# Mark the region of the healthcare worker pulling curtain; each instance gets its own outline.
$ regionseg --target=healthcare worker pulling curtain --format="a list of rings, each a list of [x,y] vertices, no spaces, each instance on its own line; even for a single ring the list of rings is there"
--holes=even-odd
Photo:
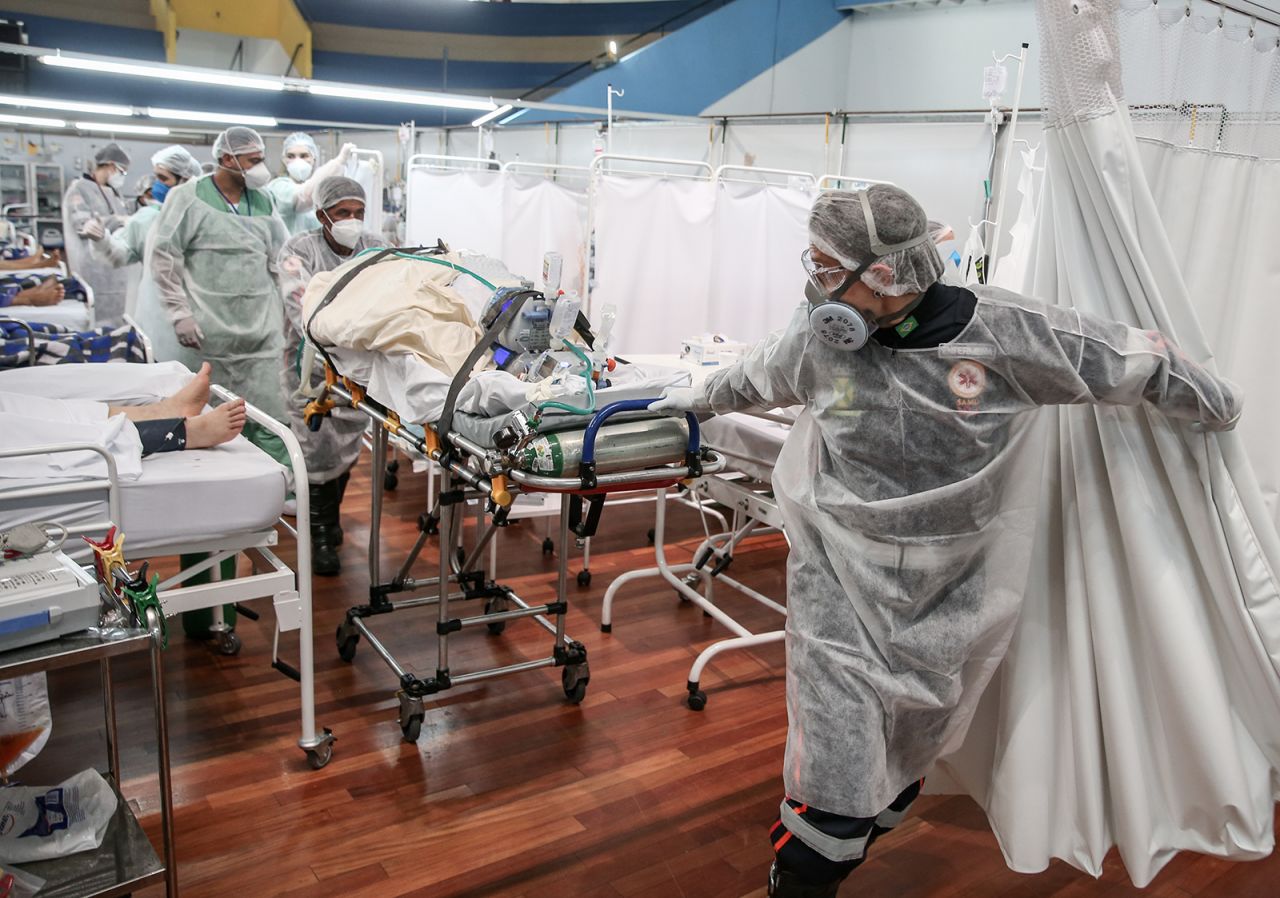
[[[739,364],[710,376],[701,387],[667,391],[652,409],[725,413],[753,407],[805,406],[777,461],[773,482],[792,548],[788,563],[787,696],[790,725],[784,771],[786,796],[772,834],[776,855],[768,893],[775,898],[836,895],[840,883],[862,861],[869,845],[899,822],[937,756],[963,737],[977,700],[1005,652],[1023,598],[1033,540],[1043,417],[1029,413],[1041,405],[1078,403],[1151,404],[1179,426],[1229,429],[1241,413],[1240,391],[1190,360],[1161,335],[990,288],[975,291],[938,282],[943,270],[920,204],[896,186],[876,185],[863,192],[832,191],[816,200],[809,219],[809,302],[798,307],[789,327],[758,344]],[[858,317],[871,339],[852,352],[850,320],[832,325],[845,311]]]
[[[340,176],[324,179],[315,189],[316,219],[321,226],[292,237],[282,249],[279,262],[281,289],[284,300],[284,348],[281,378],[291,429],[301,445],[307,464],[310,486],[310,503],[313,574],[335,576],[342,570],[337,550],[343,540],[339,507],[349,478],[349,470],[359,456],[362,436],[369,420],[361,412],[347,408],[335,408],[323,421],[319,430],[313,433],[304,422],[303,408],[309,397],[299,396],[301,365],[306,364],[301,300],[314,274],[337,268],[357,252],[380,245],[379,237],[362,229],[367,199],[361,185],[353,179]]]
[[[343,144],[337,156],[325,164],[317,166],[318,149],[312,137],[304,132],[294,132],[284,139],[282,151],[282,159],[288,175],[277,177],[268,184],[267,188],[275,200],[278,213],[292,236],[316,227],[314,193],[319,183],[327,178],[341,174],[356,145],[351,143]]]
[[[115,143],[109,143],[94,154],[94,169],[68,185],[62,204],[63,230],[68,266],[72,273],[84,279],[94,290],[96,324],[103,326],[115,326],[120,324],[125,313],[128,284],[128,271],[115,268],[93,256],[86,228],[113,231],[124,225],[129,212],[121,193],[130,162],[130,156]]]
[[[178,360],[197,371],[201,360],[211,362],[214,379],[279,421],[286,421],[279,381],[282,318],[275,263],[287,235],[264,187],[270,176],[263,161],[264,143],[256,131],[236,126],[219,135],[212,149],[218,166],[213,174],[168,190],[153,229],[150,268],[168,326],[151,336],[157,358]],[[288,454],[278,437],[251,421],[245,426],[245,436],[287,466]]]

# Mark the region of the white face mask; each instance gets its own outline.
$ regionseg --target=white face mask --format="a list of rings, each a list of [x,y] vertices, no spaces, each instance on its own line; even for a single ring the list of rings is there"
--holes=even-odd
[[[264,162],[260,162],[246,171],[242,170],[246,186],[251,189],[262,189],[271,179],[271,174]]]
[[[337,243],[344,247],[351,249],[356,246],[363,231],[363,221],[356,219],[350,219],[336,222],[331,221],[330,234]]]
[[[107,184],[118,193],[123,187],[125,182],[126,175],[117,168],[107,179]]]
[[[313,167],[312,163],[304,159],[299,158],[288,161],[286,167],[289,174],[292,179],[298,182],[306,181],[311,175],[313,171]]]

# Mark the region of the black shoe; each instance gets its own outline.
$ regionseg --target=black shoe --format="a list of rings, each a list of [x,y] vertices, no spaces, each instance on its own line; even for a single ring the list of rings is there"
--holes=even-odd
[[[312,550],[312,573],[319,576],[336,576],[342,570],[337,548],[340,543],[340,529],[338,525],[338,500],[339,490],[337,480],[325,483],[309,485],[310,508],[311,516],[310,530]]]
[[[344,534],[340,522],[340,518],[337,510],[335,510],[334,520],[331,526],[332,536],[331,543],[334,547],[343,545],[344,540]],[[349,471],[339,476],[336,481],[338,485],[337,490],[337,503],[339,508],[344,497],[348,483],[350,479]]]
[[[768,898],[836,898],[842,881],[838,881],[822,884],[814,884],[800,880],[793,874],[779,868],[776,862],[770,868],[768,886]]]

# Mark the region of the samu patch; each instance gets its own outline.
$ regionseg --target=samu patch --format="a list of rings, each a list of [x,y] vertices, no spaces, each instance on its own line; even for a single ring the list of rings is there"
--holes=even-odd
[[[947,378],[949,388],[956,398],[956,409],[963,411],[976,411],[980,406],[980,398],[986,387],[987,379],[986,368],[981,364],[971,360],[962,360],[955,363],[951,368]]]

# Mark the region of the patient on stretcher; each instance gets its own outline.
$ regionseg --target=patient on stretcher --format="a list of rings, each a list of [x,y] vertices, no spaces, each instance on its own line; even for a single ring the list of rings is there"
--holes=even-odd
[[[160,401],[137,405],[117,405],[85,399],[54,399],[28,393],[5,391],[6,382],[0,378],[0,449],[22,449],[62,443],[86,443],[102,447],[114,457],[120,479],[134,479],[141,474],[140,459],[152,453],[212,448],[234,439],[243,429],[246,418],[244,400],[237,400],[206,411],[210,390],[210,366],[206,363],[188,383]],[[93,467],[103,467],[99,457],[85,452],[8,460],[0,477],[60,476],[94,476]]]

